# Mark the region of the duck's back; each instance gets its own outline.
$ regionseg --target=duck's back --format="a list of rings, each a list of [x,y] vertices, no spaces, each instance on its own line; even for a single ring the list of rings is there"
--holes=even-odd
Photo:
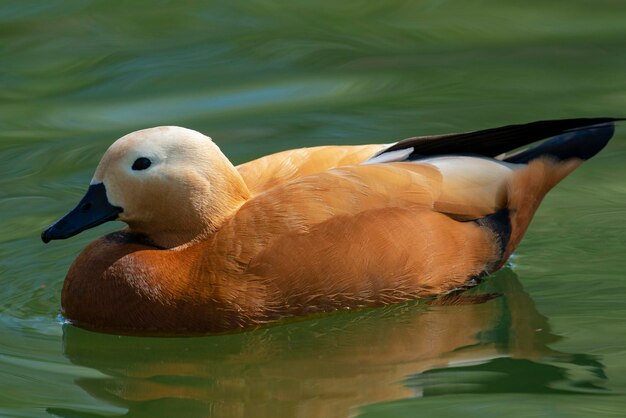
[[[239,173],[254,196],[275,186],[287,183],[298,178],[321,172],[337,167],[355,165],[365,161],[388,146],[374,143],[373,145],[335,146],[322,146],[289,150],[265,156],[240,165],[236,167]]]

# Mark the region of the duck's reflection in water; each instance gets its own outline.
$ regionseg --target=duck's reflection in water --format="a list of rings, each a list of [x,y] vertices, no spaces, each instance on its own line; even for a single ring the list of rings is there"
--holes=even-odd
[[[354,414],[356,406],[411,397],[454,393],[533,392],[578,393],[582,391],[601,392],[604,378],[603,367],[592,355],[556,353],[547,346],[560,338],[550,332],[546,318],[539,313],[512,271],[505,269],[479,287],[463,295],[457,304],[430,305],[411,303],[358,312],[338,314],[236,334],[184,339],[165,339],[122,337],[91,333],[71,327],[64,329],[64,352],[73,363],[100,370],[107,378],[80,378],[75,382],[96,398],[128,409],[128,416],[299,417],[344,417]],[[62,416],[98,416],[86,412],[55,409],[49,412]],[[466,297],[492,293],[501,295],[479,303]],[[580,368],[578,373],[568,373],[572,368]]]

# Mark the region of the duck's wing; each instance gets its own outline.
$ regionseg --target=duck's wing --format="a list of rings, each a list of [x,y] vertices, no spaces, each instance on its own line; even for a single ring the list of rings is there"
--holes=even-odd
[[[261,237],[269,236],[277,232],[305,232],[311,227],[337,216],[350,216],[370,210],[397,208],[424,208],[461,222],[480,219],[504,209],[510,210],[514,237],[510,250],[517,244],[543,196],[564,177],[606,145],[615,130],[612,123],[597,124],[609,118],[590,119],[591,126],[582,127],[580,119],[576,122],[579,127],[521,152],[500,160],[481,156],[457,155],[420,156],[411,161],[393,162],[347,166],[295,179],[260,194],[246,204],[235,218],[239,221],[247,218],[260,220],[247,229],[241,228],[243,235],[253,231]],[[502,142],[499,137],[489,134],[484,141]],[[504,127],[500,130],[507,136],[518,137],[510,133],[512,128]],[[451,145],[453,150],[469,150]],[[525,132],[529,128],[524,125],[519,128]],[[514,141],[512,146],[517,147],[521,141]],[[500,152],[501,148],[492,148],[493,152]],[[556,128],[551,127],[547,132],[552,133]],[[263,225],[270,229],[263,233]]]
[[[408,138],[384,148],[371,158],[370,163],[397,161],[414,161],[418,159],[442,155],[474,155],[495,158],[506,158],[504,154],[544,139],[566,134],[575,138],[578,131],[584,131],[594,126],[611,124],[625,119],[621,118],[599,117],[601,118],[579,118],[539,121],[522,124],[517,124],[469,132]],[[604,143],[600,141],[578,141],[573,150],[587,159],[594,155],[608,142],[609,136]],[[551,144],[562,153],[573,144],[565,144],[554,140]]]
[[[368,305],[442,293],[467,285],[474,278],[497,269],[508,257],[523,235],[539,203],[548,190],[606,144],[613,132],[612,123],[585,129],[579,128],[501,161],[492,158],[452,155],[421,157],[412,162],[406,161],[344,167],[301,178],[271,189],[249,201],[219,234],[223,234],[221,242],[231,242],[227,252],[241,261],[248,273],[273,284],[275,291],[303,313],[352,306]]]
[[[258,194],[278,185],[286,183],[298,178],[325,171],[336,167],[360,164],[389,145],[376,144],[374,145],[342,146],[323,146],[290,150],[269,155],[240,165],[236,167],[253,195]]]

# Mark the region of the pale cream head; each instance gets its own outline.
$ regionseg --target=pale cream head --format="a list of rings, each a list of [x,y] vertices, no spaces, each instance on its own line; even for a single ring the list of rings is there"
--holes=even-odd
[[[209,137],[189,129],[172,126],[163,126],[137,131],[120,138],[106,151],[97,168],[91,184],[104,183],[109,203],[124,210],[117,219],[127,223],[132,231],[146,234],[157,243],[166,247],[171,247],[179,245],[213,231],[249,198],[249,192],[238,172]]]

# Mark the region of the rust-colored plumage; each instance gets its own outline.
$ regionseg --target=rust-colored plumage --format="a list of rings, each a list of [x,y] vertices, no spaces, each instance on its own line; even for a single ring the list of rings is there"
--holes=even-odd
[[[475,285],[479,279],[502,266],[521,239],[544,195],[583,161],[598,152],[612,135],[613,125],[606,119],[570,120],[564,129],[557,129],[563,121],[546,122],[537,128],[520,125],[531,142],[542,138],[537,129],[564,134],[540,145],[512,156],[470,155],[473,149],[500,151],[503,139],[489,129],[484,139],[498,144],[491,148],[480,142],[481,133],[459,134],[459,144],[446,136],[442,138],[461,150],[449,155],[432,145],[436,138],[423,142],[414,138],[390,146],[376,145],[315,148],[287,151],[233,167],[210,139],[196,132],[174,127],[155,128],[131,134],[114,143],[99,165],[91,185],[106,190],[107,215],[90,215],[92,202],[80,202],[79,207],[42,234],[45,240],[64,238],[117,215],[129,228],[96,240],[81,253],[68,272],[61,297],[65,316],[77,325],[96,330],[143,334],[193,334],[251,327],[284,317],[387,304],[410,299],[437,296]],[[149,168],[137,170],[129,168],[137,158],[149,159]],[[516,130],[506,126],[501,133],[511,136]],[[421,142],[428,144],[422,156],[419,147]]]

